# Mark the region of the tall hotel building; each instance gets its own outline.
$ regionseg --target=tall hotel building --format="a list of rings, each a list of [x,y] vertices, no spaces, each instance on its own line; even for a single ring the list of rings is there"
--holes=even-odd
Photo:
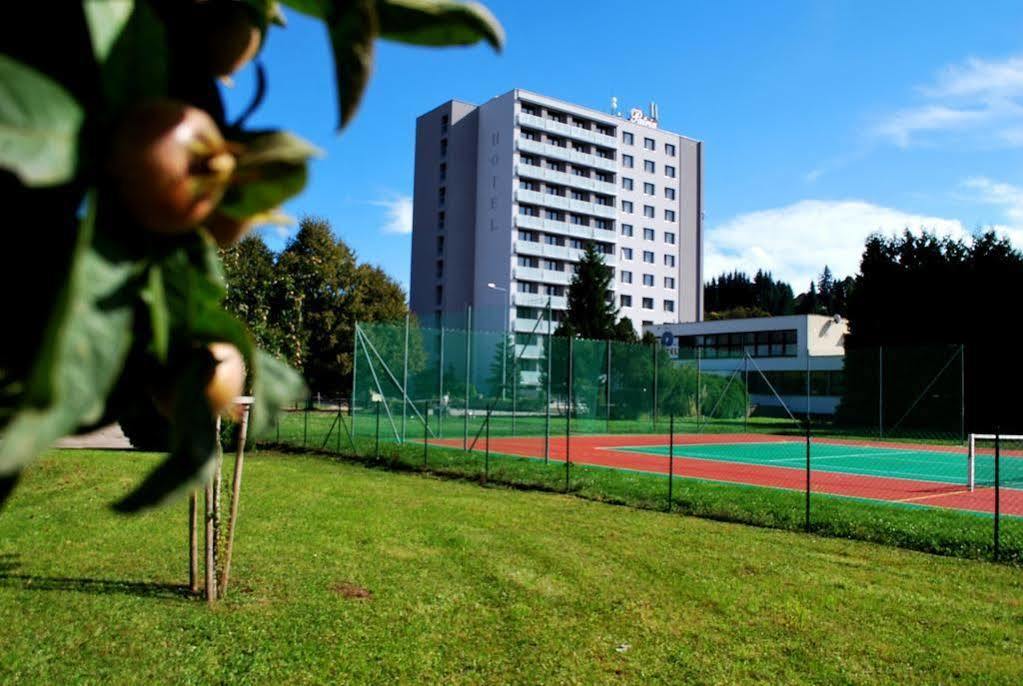
[[[613,296],[622,316],[628,316],[640,332],[643,325],[700,321],[702,317],[702,143],[659,128],[655,106],[648,114],[634,108],[627,117],[578,106],[524,90],[513,90],[479,106],[452,100],[417,118],[411,277],[411,310],[425,323],[443,321],[455,326],[469,304],[476,314],[473,328],[514,331],[522,337],[530,332],[547,333],[543,311],[550,302],[555,327],[567,308],[567,289],[586,243],[594,242],[614,272]]]

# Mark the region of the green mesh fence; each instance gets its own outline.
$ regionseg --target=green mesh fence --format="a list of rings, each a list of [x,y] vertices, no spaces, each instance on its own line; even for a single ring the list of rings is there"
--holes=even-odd
[[[742,343],[704,358],[699,349],[670,351],[660,345],[562,338],[549,335],[555,324],[546,311],[516,321],[513,332],[482,330],[466,312],[429,327],[415,320],[359,325],[354,352],[354,381],[350,398],[317,398],[284,414],[275,432],[278,443],[401,463],[407,467],[548,489],[557,488],[605,500],[771,526],[884,542],[941,553],[1023,562],[1023,437],[1006,435],[997,452],[990,436],[971,441],[966,422],[965,352],[961,346],[893,347],[853,350],[840,359],[768,358]]]

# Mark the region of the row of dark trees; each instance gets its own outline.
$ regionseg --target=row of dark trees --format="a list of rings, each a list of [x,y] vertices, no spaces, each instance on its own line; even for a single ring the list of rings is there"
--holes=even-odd
[[[705,317],[710,320],[802,314],[847,315],[849,296],[854,285],[854,277],[836,279],[827,265],[815,282],[811,282],[807,291],[795,296],[790,284],[774,279],[771,273],[760,270],[751,278],[744,272],[738,270],[715,277],[704,286]]]
[[[300,223],[299,230],[280,253],[274,254],[259,236],[250,236],[222,254],[228,287],[227,307],[247,323],[261,347],[283,358],[302,372],[312,392],[335,396],[346,393],[351,386],[356,322],[403,320],[408,310],[404,290],[379,267],[359,262],[355,253],[345,242],[334,235],[328,222],[315,218],[304,218]]]
[[[868,239],[848,303],[850,331],[846,339],[845,392],[839,418],[856,423],[875,415],[880,401],[876,379],[887,371],[879,370],[879,350],[919,351],[902,357],[901,366],[908,370],[913,364],[928,365],[930,378],[937,378],[937,386],[965,386],[965,423],[968,431],[1023,431],[1019,406],[1020,390],[1023,386],[1023,369],[1015,363],[1015,297],[1023,291],[1023,253],[990,231],[968,240],[955,240],[926,233],[915,235],[908,232],[896,237],[872,236]],[[926,403],[936,394],[935,387],[924,387],[915,392]],[[905,392],[906,383],[888,383],[884,393]],[[950,357],[960,345],[964,351],[962,359]],[[947,365],[941,379],[939,365]]]

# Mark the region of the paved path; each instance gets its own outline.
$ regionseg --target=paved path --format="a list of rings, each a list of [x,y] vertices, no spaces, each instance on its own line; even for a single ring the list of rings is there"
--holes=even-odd
[[[131,443],[121,430],[120,426],[115,423],[87,434],[66,437],[57,442],[55,447],[62,448],[110,449],[131,449]]]

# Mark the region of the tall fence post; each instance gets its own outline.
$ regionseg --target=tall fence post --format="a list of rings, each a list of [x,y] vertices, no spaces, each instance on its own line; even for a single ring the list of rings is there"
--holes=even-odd
[[[1000,560],[1000,454],[1000,429],[996,429],[995,438],[994,461],[994,561]]]
[[[401,440],[402,445],[406,442],[407,416],[408,390],[408,368],[409,346],[410,313],[406,313],[404,328],[403,370],[402,385],[402,417]]]
[[[424,401],[424,425],[423,448],[423,462],[424,468],[428,468],[429,422],[430,405],[429,401]]]
[[[569,336],[568,341],[567,372],[567,396],[565,446],[565,491],[567,492],[570,487],[570,433],[571,419],[573,407],[573,379],[572,375],[573,367],[573,338]]]
[[[463,415],[463,450],[468,450],[468,432],[470,396],[471,360],[472,324],[472,306],[467,304],[466,315],[465,383],[465,401]]]
[[[878,417],[879,421],[878,430],[879,439],[884,437],[884,397],[883,395],[884,381],[883,346],[879,346],[878,350],[879,352],[878,362],[879,366],[878,395],[879,404]]]
[[[653,429],[656,433],[656,428],[658,417],[658,365],[657,344],[651,345],[653,361],[653,379],[652,388],[653,392],[652,405],[652,411]]]
[[[966,410],[965,395],[965,356],[966,348],[964,344],[961,344],[960,349],[960,427],[961,441],[965,441],[966,437],[965,426],[965,414]]]
[[[809,533],[811,526],[811,432],[811,428],[809,418],[807,418],[805,432],[806,454],[805,494],[805,531]]]
[[[696,346],[696,353],[697,384],[696,393],[696,431],[700,432],[701,428],[702,394],[702,347]]]
[[[611,387],[612,359],[612,344],[611,340],[606,340],[607,354],[606,383],[606,409],[605,432],[609,434],[611,433],[610,425],[611,417],[612,393]]]
[[[749,373],[748,367],[749,361],[749,352],[744,350],[744,393],[745,397],[744,420],[744,433],[748,433],[748,423],[750,412]]]
[[[341,451],[341,435],[343,418],[342,420],[342,398],[339,396],[337,403],[337,426],[336,447],[336,451],[339,455]]]
[[[358,391],[358,387],[357,383],[358,379],[357,375],[359,347],[360,329],[359,323],[356,321],[355,326],[353,354],[352,385],[349,411],[351,420],[351,433],[353,440],[356,435],[356,427],[355,404]]]
[[[491,414],[489,411],[484,421],[485,421],[485,450],[484,473],[484,483],[488,481],[489,477],[490,445],[490,420]]]
[[[545,464],[549,464],[550,450],[551,391],[552,358],[553,354],[553,332],[551,326],[551,315],[550,298],[548,298],[547,311],[547,329],[545,346],[546,354],[546,373],[545,410],[544,453],[544,460]]]
[[[443,322],[441,319],[440,323],[441,327],[439,333],[439,361],[438,384],[438,391],[437,398],[439,402],[439,407],[437,425],[437,438],[443,438],[443,416],[447,405],[444,401],[444,333]]]
[[[310,408],[310,400],[306,400],[305,407],[303,413],[303,448],[305,448],[307,444],[308,424],[308,420]]]
[[[374,458],[379,460],[380,432],[380,418],[382,399],[376,402],[376,414],[375,443]]]
[[[668,496],[667,507],[667,511],[670,512],[672,508],[673,498],[674,461],[675,416],[674,412],[670,416],[669,457]]]

